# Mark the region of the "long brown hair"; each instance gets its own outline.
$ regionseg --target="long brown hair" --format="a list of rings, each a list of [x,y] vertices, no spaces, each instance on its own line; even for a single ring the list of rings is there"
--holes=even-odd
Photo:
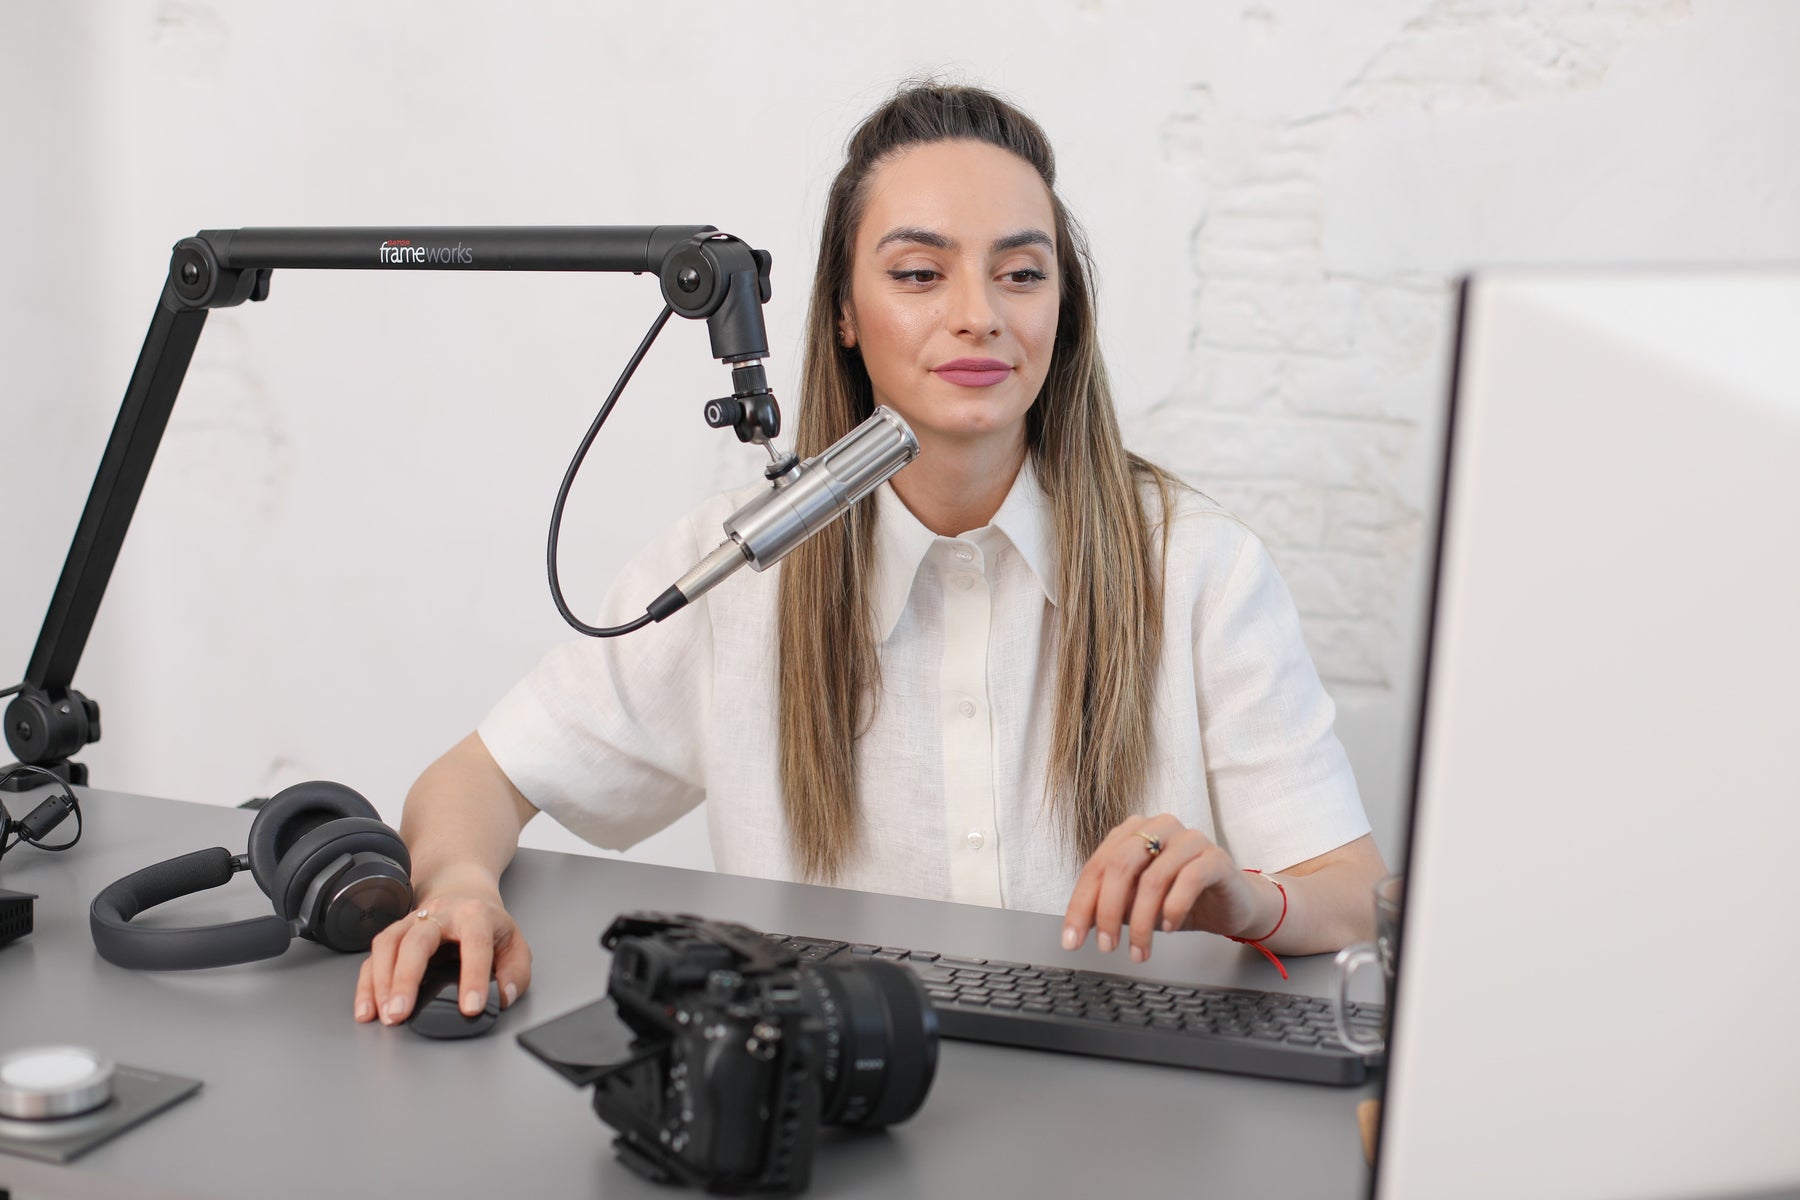
[[[1095,330],[1093,271],[1082,232],[1056,193],[1054,155],[1042,128],[1011,104],[983,89],[925,83],[905,86],[856,128],[828,196],[808,318],[796,445],[803,458],[822,452],[872,413],[874,393],[858,352],[839,343],[838,318],[849,306],[855,241],[872,172],[907,147],[947,140],[978,140],[1011,152],[1034,166],[1050,194],[1060,289],[1059,321],[1046,380],[1026,419],[1027,447],[1050,507],[1058,556],[1057,673],[1047,798],[1066,844],[1086,858],[1110,829],[1130,814],[1149,762],[1155,666],[1161,639],[1162,571],[1139,490],[1141,480],[1153,481],[1166,512],[1174,480],[1124,449]],[[781,565],[779,603],[781,775],[793,854],[806,878],[835,879],[857,835],[856,742],[872,722],[880,672],[870,606],[876,508],[864,503],[794,551]]]

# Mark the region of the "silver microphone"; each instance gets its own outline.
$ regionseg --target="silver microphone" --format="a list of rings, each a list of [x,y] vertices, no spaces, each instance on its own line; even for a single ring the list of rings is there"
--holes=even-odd
[[[891,409],[878,405],[870,417],[826,450],[775,479],[770,490],[753,499],[723,522],[728,538],[647,607],[651,616],[659,622],[705,593],[746,564],[762,572],[848,510],[917,456],[920,445],[905,421]]]

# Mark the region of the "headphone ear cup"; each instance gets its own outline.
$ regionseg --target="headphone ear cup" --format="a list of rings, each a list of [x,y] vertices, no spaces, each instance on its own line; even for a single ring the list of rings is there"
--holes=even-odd
[[[410,877],[410,856],[399,835],[376,818],[341,818],[327,823],[306,834],[287,851],[272,876],[270,892],[278,915],[289,921],[307,915],[301,911],[307,890],[318,873],[341,856],[368,853],[379,855],[394,862],[403,876]]]
[[[261,888],[275,903],[278,913],[281,908],[281,891],[275,880],[277,869],[290,850],[310,832],[336,819],[359,818],[379,822],[379,815],[370,802],[359,793],[342,784],[320,780],[299,783],[282,790],[269,800],[257,814],[250,831],[247,852],[251,874]]]

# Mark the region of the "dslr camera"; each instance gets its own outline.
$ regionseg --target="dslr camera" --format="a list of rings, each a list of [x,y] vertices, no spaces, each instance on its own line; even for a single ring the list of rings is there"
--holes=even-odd
[[[803,962],[796,950],[743,925],[684,915],[640,913],[619,916],[600,939],[613,953],[608,994],[631,1038],[624,1059],[587,1070],[577,1082],[593,1084],[593,1110],[618,1133],[614,1146],[625,1165],[654,1181],[698,1184],[713,1192],[798,1191],[807,1188],[820,1125],[873,1129],[904,1121],[919,1109],[934,1078],[938,1044],[937,1016],[918,978],[902,966],[874,959],[840,966]]]

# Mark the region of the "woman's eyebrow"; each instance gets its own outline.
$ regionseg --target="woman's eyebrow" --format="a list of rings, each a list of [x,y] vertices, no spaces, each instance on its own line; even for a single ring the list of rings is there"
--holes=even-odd
[[[957,250],[957,243],[945,235],[935,231],[918,227],[896,227],[888,232],[879,240],[875,249],[878,251],[893,243],[911,243],[944,250]]]
[[[960,246],[954,239],[934,230],[911,226],[895,228],[885,233],[874,248],[878,251],[893,243],[907,243],[955,252]],[[1041,246],[1054,252],[1054,241],[1048,233],[1037,229],[1026,229],[995,239],[990,246],[990,254],[998,254],[1029,246]]]
[[[1040,246],[1054,253],[1054,241],[1048,233],[1037,229],[1023,230],[997,239],[990,245],[990,253],[999,254],[1030,246]]]

